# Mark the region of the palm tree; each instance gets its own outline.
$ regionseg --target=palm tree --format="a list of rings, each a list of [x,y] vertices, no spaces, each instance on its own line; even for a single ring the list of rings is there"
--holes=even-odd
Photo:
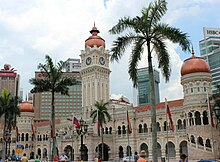
[[[18,102],[19,98],[16,96],[11,96],[9,92],[8,92],[6,88],[5,87],[2,91],[0,98],[0,117],[4,115],[4,126],[3,133],[5,138],[6,138],[6,132],[7,130],[7,134],[11,135],[11,130],[16,127],[17,116],[21,115],[20,114],[20,110],[18,106]],[[5,139],[5,147],[4,145],[5,150],[5,154],[7,154],[7,140]],[[3,158],[5,158],[4,156]]]
[[[34,87],[31,91],[31,93],[46,92],[51,92],[51,98],[52,96],[51,103],[51,111],[52,131],[52,140],[53,138],[52,147],[52,159],[53,159],[55,151],[56,151],[55,141],[56,139],[54,138],[55,132],[55,107],[54,103],[55,99],[55,93],[60,93],[63,95],[69,95],[68,93],[69,87],[67,86],[71,86],[80,83],[74,79],[70,78],[64,76],[62,71],[66,64],[65,62],[61,61],[57,63],[57,65],[54,64],[50,56],[46,55],[45,60],[46,58],[46,63],[44,64],[39,64],[38,68],[43,75],[44,77],[39,79],[35,78],[30,79],[29,81]]]
[[[111,61],[119,61],[125,52],[126,47],[133,43],[132,50],[129,62],[129,68],[128,72],[133,82],[133,86],[136,87],[137,85],[137,70],[138,64],[142,57],[143,52],[146,48],[148,54],[147,58],[148,64],[148,69],[150,81],[150,101],[151,111],[152,133],[152,139],[153,161],[157,162],[157,147],[156,112],[155,92],[154,85],[154,79],[152,61],[152,57],[154,53],[156,57],[163,76],[164,76],[166,81],[169,81],[171,71],[170,66],[170,54],[168,53],[165,41],[169,40],[174,43],[178,43],[185,52],[190,50],[190,42],[186,33],[181,32],[180,29],[172,27],[165,23],[160,22],[162,17],[166,13],[167,9],[167,2],[164,0],[156,0],[153,2],[151,2],[147,8],[143,8],[141,16],[137,16],[133,18],[126,17],[119,19],[118,23],[108,31],[112,34],[125,34],[118,37],[116,41],[114,41],[112,51]]]
[[[95,106],[98,109],[91,112],[91,116],[89,116],[93,119],[92,120],[94,124],[97,120],[98,121],[100,122],[101,131],[102,145],[102,160],[104,160],[104,149],[103,134],[103,124],[105,124],[111,120],[111,117],[109,113],[108,112],[107,105],[109,104],[108,102],[104,102],[104,100],[100,100],[102,101],[96,101]]]

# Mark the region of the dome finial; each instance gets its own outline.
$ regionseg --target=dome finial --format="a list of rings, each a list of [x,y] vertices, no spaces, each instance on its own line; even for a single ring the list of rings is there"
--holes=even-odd
[[[192,57],[194,57],[194,49],[192,45]]]
[[[94,22],[94,28],[95,26],[95,20]]]

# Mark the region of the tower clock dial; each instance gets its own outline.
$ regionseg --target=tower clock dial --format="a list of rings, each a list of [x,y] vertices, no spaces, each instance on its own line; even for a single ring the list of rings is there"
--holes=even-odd
[[[90,65],[92,61],[91,58],[92,57],[88,57],[86,60],[86,64],[89,65]]]
[[[103,65],[105,64],[105,59],[102,57],[100,57],[99,60],[100,64]]]

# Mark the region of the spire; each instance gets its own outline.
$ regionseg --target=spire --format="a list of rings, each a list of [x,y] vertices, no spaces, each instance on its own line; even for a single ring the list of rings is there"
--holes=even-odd
[[[94,20],[94,25],[91,31],[90,32],[91,34],[96,36],[97,34],[98,32],[99,34],[99,30],[97,30],[97,27],[95,26],[95,22]]]

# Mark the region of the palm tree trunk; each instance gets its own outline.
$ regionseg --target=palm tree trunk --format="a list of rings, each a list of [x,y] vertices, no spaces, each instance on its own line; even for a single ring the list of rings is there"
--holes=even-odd
[[[51,115],[52,129],[52,153],[51,157],[52,159],[50,160],[53,160],[55,153],[56,146],[55,143],[56,138],[55,137],[55,110],[54,101],[55,95],[53,90],[52,92],[52,96],[51,107],[52,105]]]
[[[103,133],[103,128],[101,123],[101,130],[102,144],[102,161],[104,161],[104,146]]]
[[[147,42],[148,54],[148,64],[149,68],[148,68],[150,83],[150,98],[151,114],[152,131],[152,148],[153,162],[157,162],[158,161],[157,152],[157,130],[156,126],[157,128],[156,121],[156,108],[155,93],[155,89],[154,82],[155,84],[154,77],[152,63],[152,59],[150,49],[150,42]]]

